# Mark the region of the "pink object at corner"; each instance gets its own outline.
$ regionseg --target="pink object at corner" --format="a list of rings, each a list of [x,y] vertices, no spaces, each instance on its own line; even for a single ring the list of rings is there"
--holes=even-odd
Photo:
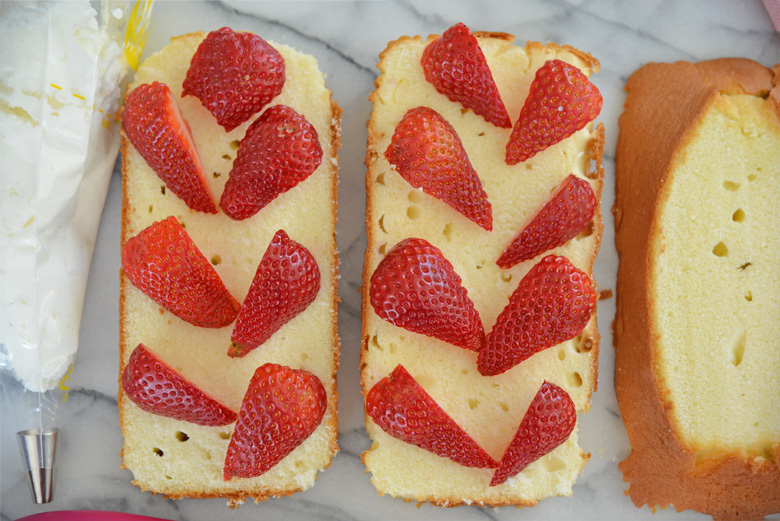
[[[780,32],[780,0],[762,0],[776,29]]]
[[[36,514],[18,519],[17,521],[167,521],[160,518],[156,518],[138,515],[113,512],[99,511],[87,511],[83,510],[79,511],[74,510],[72,511],[58,511]]]

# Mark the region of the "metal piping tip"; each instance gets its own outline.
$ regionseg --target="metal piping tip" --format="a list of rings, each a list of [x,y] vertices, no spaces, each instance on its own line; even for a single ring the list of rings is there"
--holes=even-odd
[[[39,504],[52,502],[56,475],[55,461],[56,441],[58,429],[47,429],[42,431],[38,429],[31,429],[18,432],[23,460],[27,468],[34,502]]]

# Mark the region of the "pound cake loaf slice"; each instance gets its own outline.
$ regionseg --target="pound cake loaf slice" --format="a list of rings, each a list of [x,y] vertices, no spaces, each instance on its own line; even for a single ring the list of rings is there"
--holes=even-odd
[[[749,60],[729,58],[697,63],[649,64],[636,71],[627,81],[628,98],[621,119],[617,153],[617,185],[615,206],[616,244],[620,259],[617,288],[617,312],[614,328],[616,350],[616,393],[631,445],[630,456],[620,464],[632,501],[639,506],[698,510],[720,520],[760,519],[780,509],[780,363],[777,339],[780,334],[780,227],[780,123],[778,73]]]
[[[533,43],[517,47],[513,35],[470,31],[460,23],[439,36],[399,38],[382,51],[368,132],[366,189],[368,242],[363,273],[361,382],[366,401],[366,425],[373,445],[361,456],[378,493],[438,505],[531,505],[548,496],[569,495],[589,456],[577,443],[576,413],[587,411],[597,383],[598,337],[592,268],[602,237],[601,213],[603,127],[592,122],[592,114],[566,135],[559,136],[518,160],[512,125],[519,121],[544,122],[521,108],[533,105],[539,77],[572,68],[579,84],[572,90],[596,90],[586,78],[600,66],[592,56],[567,46]],[[548,296],[587,304],[578,316],[550,312],[556,324],[544,323],[546,314],[533,306],[521,292],[535,289]],[[465,87],[445,64],[466,60],[477,53],[483,55],[465,76],[475,80]],[[544,436],[552,441],[547,446],[529,445],[520,432],[546,424]],[[514,327],[517,314],[526,314],[528,339]],[[498,260],[519,235],[524,238],[509,259]]]
[[[170,497],[224,497],[232,507],[250,498],[257,501],[308,489],[337,452],[337,258],[335,238],[340,113],[314,58],[281,44],[267,43],[255,35],[224,30],[178,36],[142,64],[128,90],[124,112],[122,237],[123,267],[120,279],[120,364],[119,415],[124,438],[123,465],[132,472],[135,486]],[[272,415],[273,407],[285,417],[275,425],[290,436],[265,438],[249,417]],[[215,82],[210,75],[242,70],[241,86],[248,82],[251,96]],[[143,382],[155,384],[188,404],[183,412]],[[276,402],[261,390],[269,388],[286,398]],[[224,54],[232,47],[245,49],[239,56]],[[297,164],[294,157],[306,156],[305,164]],[[272,166],[275,156],[283,166]]]

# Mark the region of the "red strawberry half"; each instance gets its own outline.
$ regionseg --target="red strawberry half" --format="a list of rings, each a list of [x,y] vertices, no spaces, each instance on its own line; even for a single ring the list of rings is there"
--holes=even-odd
[[[539,152],[563,140],[582,128],[597,117],[601,110],[603,101],[600,92],[578,68],[560,60],[549,60],[539,69],[531,85],[529,93],[511,134],[506,150],[506,164],[513,165],[526,160]]]
[[[150,84],[142,84],[131,91],[126,97],[123,111],[122,124],[125,135],[144,159],[163,181],[168,189],[178,196],[192,209],[210,213],[217,213],[217,209],[188,126],[181,113],[175,99],[168,86],[162,83],[156,82]]]
[[[263,365],[256,370],[250,382],[239,412],[238,421],[228,447],[223,472],[224,481],[229,481],[232,477],[249,478],[259,476],[270,469],[306,440],[320,424],[327,408],[327,398],[326,391],[319,378],[309,372],[269,363]]]
[[[121,252],[123,270],[131,282],[135,286],[156,302],[181,319],[200,327],[219,328],[230,324],[237,316],[239,304],[230,294],[212,265],[203,255],[175,217],[171,216],[160,222],[156,222],[128,240]]]
[[[509,478],[519,473],[529,464],[547,454],[567,440],[576,425],[576,410],[570,396],[560,387],[545,381],[541,386],[524,416],[516,434],[503,456],[489,486],[495,486],[503,483]]]
[[[250,125],[242,141],[221,198],[220,206],[227,215],[236,220],[242,220],[255,214],[281,194],[289,190],[310,176],[322,162],[322,151],[316,130],[312,124],[290,107],[277,105],[269,108]]]
[[[216,426],[230,424],[236,420],[237,415],[209,396],[169,366],[143,344],[139,344],[132,353],[123,371],[121,381],[123,390],[133,402],[146,412],[206,426]]]
[[[197,97],[227,131],[231,131],[257,113],[282,91],[285,81],[285,62],[280,53],[260,37],[251,33],[236,32],[226,27],[209,33],[200,45],[193,56],[183,84],[183,96],[190,95]]]
[[[562,245],[574,237],[587,226],[594,214],[597,201],[589,182],[570,174],[559,186],[547,202],[506,249],[496,263],[503,268],[509,268],[522,261],[530,259],[543,252]]]
[[[367,413],[377,425],[391,436],[424,449],[468,467],[487,468],[495,468],[497,464],[494,459],[483,450],[430,396],[402,365],[398,365],[392,373],[375,384],[366,396],[366,407]]]
[[[588,276],[564,257],[550,255],[545,257],[528,272],[510,297],[509,302],[499,316],[492,330],[487,336],[478,357],[478,370],[482,375],[490,376],[502,373],[538,352],[577,336],[587,324],[595,307],[595,290]]]
[[[385,152],[385,156],[403,178],[416,188],[420,188],[426,193],[441,200],[485,229],[492,230],[492,208],[480,181],[454,128],[438,112],[426,107],[418,107],[408,111],[397,126],[390,144]]]
[[[241,357],[262,344],[285,324],[304,310],[313,302],[320,288],[320,273],[316,260],[306,248],[289,238],[285,231],[279,230],[275,234],[258,267],[250,288],[239,313],[231,336],[232,344],[227,353],[233,357]]]
[[[422,239],[410,238],[397,243],[379,264],[371,277],[370,288],[370,301],[378,316],[399,327],[436,338],[463,348],[478,351],[484,343],[484,330],[479,316],[459,276],[439,249]]]
[[[480,115],[489,122],[499,127],[510,128],[511,122],[484,55],[476,39],[464,24],[458,23],[450,28],[425,48],[421,62],[426,80],[432,84],[438,92],[447,96],[451,101],[458,102]]]

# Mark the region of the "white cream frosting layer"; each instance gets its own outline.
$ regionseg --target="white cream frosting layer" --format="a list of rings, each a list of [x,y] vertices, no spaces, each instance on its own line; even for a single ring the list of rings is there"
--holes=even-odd
[[[0,6],[0,35],[14,45],[0,45],[0,154],[3,170],[0,185],[0,367],[10,368],[29,391],[44,391],[55,386],[65,375],[77,351],[82,308],[94,243],[111,174],[119,146],[118,124],[109,117],[117,110],[121,82],[125,72],[120,46],[110,38],[94,9],[86,1],[43,4],[9,3]]]

